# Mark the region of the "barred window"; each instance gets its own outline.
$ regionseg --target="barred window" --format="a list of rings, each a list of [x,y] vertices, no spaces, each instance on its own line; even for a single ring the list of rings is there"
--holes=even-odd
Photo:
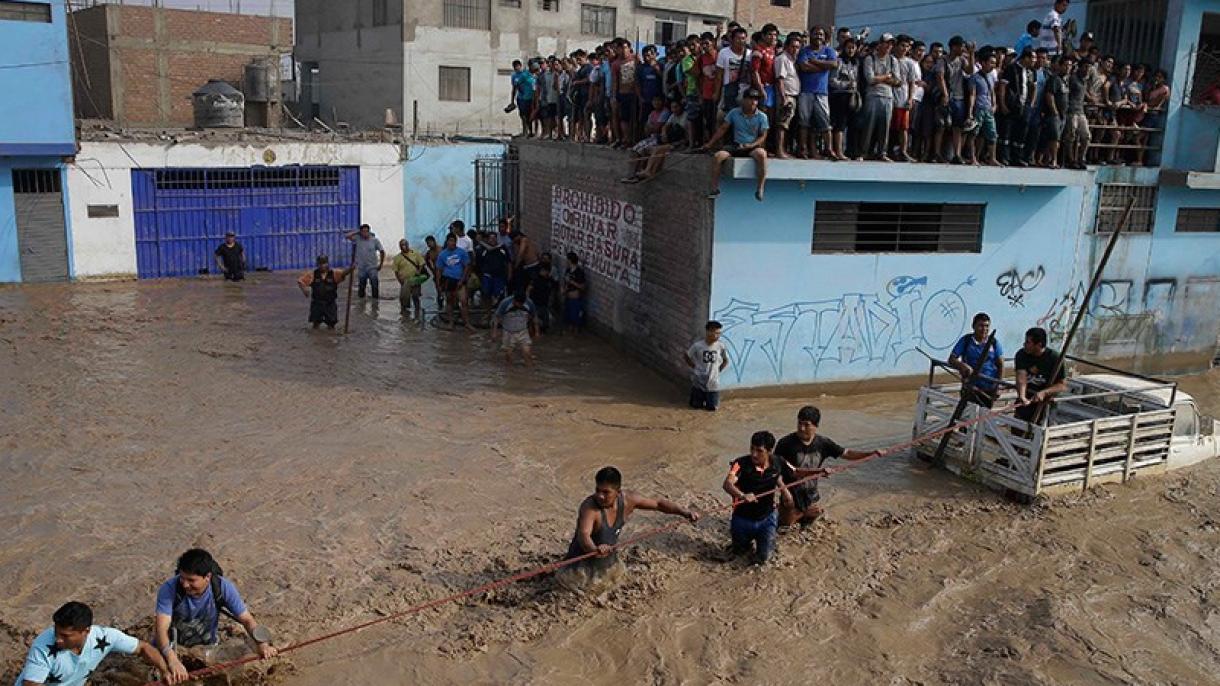
[[[1096,233],[1108,233],[1115,230],[1131,197],[1136,199],[1129,222],[1123,231],[1129,233],[1150,233],[1154,223],[1157,192],[1156,186],[1147,186],[1120,184],[1101,184],[1096,223]]]
[[[1180,208],[1178,212],[1175,230],[1179,232],[1220,232],[1220,208]]]
[[[538,0],[538,8],[541,10],[546,11],[559,12],[559,0]]]
[[[897,252],[980,253],[985,204],[840,202],[818,201],[815,206],[812,253],[878,253]]]
[[[24,2],[12,0],[0,0],[0,20],[24,21],[42,23],[52,23],[51,5],[47,3],[31,2]]]
[[[501,7],[509,8],[513,8],[520,9],[522,5],[520,0],[498,0]]]
[[[471,80],[471,69],[466,67],[439,66],[439,85],[438,92],[440,101],[470,102],[471,98],[470,84]]]
[[[581,7],[581,33],[585,35],[606,36],[615,36],[616,8],[584,4]]]
[[[485,30],[490,30],[490,0],[443,0],[443,23],[445,27]]]

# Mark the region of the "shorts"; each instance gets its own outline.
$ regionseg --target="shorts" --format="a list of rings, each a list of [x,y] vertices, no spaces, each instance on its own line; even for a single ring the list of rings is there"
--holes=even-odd
[[[802,93],[798,97],[798,107],[800,126],[804,128],[811,128],[820,133],[831,129],[831,120],[829,99],[826,94]]]
[[[719,407],[720,395],[719,391],[709,391],[693,386],[692,386],[689,396],[689,405],[694,409],[702,409],[714,411]]]
[[[1065,124],[1064,119],[1060,116],[1044,116],[1042,120],[1043,139],[1049,142],[1058,142],[1063,136]]]
[[[531,116],[533,104],[533,98],[527,99],[518,97],[516,102],[518,113],[521,119],[528,120]]]
[[[1064,140],[1080,143],[1087,145],[1091,142],[1091,136],[1086,115],[1079,113],[1067,115],[1067,119],[1063,136]]]
[[[994,113],[989,110],[984,110],[980,109],[975,111],[975,120],[979,126],[976,135],[982,138],[989,143],[996,142],[998,138],[995,118]]]
[[[910,127],[910,109],[902,108],[894,108],[891,120],[891,130],[895,132],[906,132]]]
[[[1115,117],[1118,124],[1122,126],[1132,126],[1137,123],[1138,113],[1136,110],[1128,108],[1117,109]]]
[[[337,300],[326,301],[316,300],[311,300],[310,307],[310,312],[308,321],[313,324],[324,323],[333,328],[338,323],[337,308]]]
[[[571,115],[575,117],[582,117],[585,113],[586,108],[587,108],[588,96],[578,92],[573,95],[571,106]]]
[[[829,98],[830,110],[830,118],[831,128],[836,132],[841,132],[846,130],[854,117],[855,113],[851,106],[853,95],[851,92],[838,92],[830,94]]]
[[[820,494],[818,490],[816,481],[811,481],[794,487],[790,489],[796,511],[803,512],[820,502]]]
[[[1159,112],[1154,112],[1150,113],[1147,113],[1139,124],[1142,128],[1162,128],[1162,123],[1163,113]]]
[[[484,274],[481,278],[481,292],[490,300],[498,301],[507,291],[507,280],[502,277],[497,277]]]
[[[660,144],[659,136],[654,135],[649,135],[631,147],[631,151],[642,155],[647,153],[654,147]]]
[[[786,98],[782,107],[780,107],[776,115],[776,126],[785,130],[789,129],[796,114],[797,106],[797,101],[795,96]]]
[[[776,100],[775,87],[774,85],[764,85],[764,101],[760,105],[769,109],[775,107]]]
[[[723,151],[728,152],[732,157],[739,158],[750,158],[755,150],[760,148],[746,148],[737,144],[730,144],[723,147]]]
[[[962,128],[967,118],[965,101],[961,99],[951,99],[949,103],[951,126],[955,128]]]
[[[636,118],[638,100],[635,94],[616,94],[616,101],[618,106],[619,122],[629,122]]]
[[[512,352],[517,349],[529,352],[532,342],[528,330],[524,330],[517,332],[512,332],[504,331],[502,334],[502,340],[501,347],[504,352]]]
[[[995,398],[992,394],[992,390],[983,388],[979,386],[964,386],[961,390],[961,397],[968,402],[990,409],[994,406]]]
[[[583,299],[579,298],[566,298],[564,305],[564,322],[569,325],[580,327],[584,325],[586,313]]]
[[[556,103],[551,103],[540,106],[538,117],[541,119],[549,119],[557,117],[558,108]]]
[[[464,285],[463,279],[456,279],[444,276],[442,276],[440,280],[441,291],[452,294],[458,292]]]

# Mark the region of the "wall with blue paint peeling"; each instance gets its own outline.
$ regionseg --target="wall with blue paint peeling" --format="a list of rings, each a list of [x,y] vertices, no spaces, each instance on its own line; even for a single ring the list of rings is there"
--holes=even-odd
[[[407,160],[404,164],[404,196],[406,219],[406,236],[413,246],[421,244],[426,235],[442,236],[453,219],[462,219],[469,226],[474,224],[475,207],[474,160],[478,157],[501,156],[505,151],[505,145],[497,143],[475,144],[413,145],[408,151]]]
[[[1013,354],[1026,327],[1058,324],[1060,295],[1080,277],[1087,239],[1078,229],[1087,188],[1025,188],[834,182],[801,183],[786,181],[769,183],[765,209],[752,199],[750,182],[728,182],[716,207],[711,316],[721,322],[733,364],[727,375],[727,388],[849,380],[920,373],[928,368],[920,349],[943,358],[966,330],[975,311],[989,311],[1009,355]],[[819,201],[958,202],[986,202],[981,254],[811,254],[814,202]]]

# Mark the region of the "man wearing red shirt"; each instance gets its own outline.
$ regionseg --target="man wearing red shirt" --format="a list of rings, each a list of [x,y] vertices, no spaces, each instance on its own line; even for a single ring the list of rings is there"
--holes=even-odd
[[[769,118],[773,118],[776,100],[775,93],[775,79],[774,64],[779,33],[776,25],[767,23],[760,32],[750,58],[751,79],[753,87],[764,94],[764,100],[762,108]]]

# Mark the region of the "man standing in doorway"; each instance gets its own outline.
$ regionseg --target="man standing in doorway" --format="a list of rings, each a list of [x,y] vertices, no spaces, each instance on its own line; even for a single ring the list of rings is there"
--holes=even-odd
[[[384,248],[377,237],[372,233],[369,224],[362,224],[358,231],[347,233],[347,239],[355,243],[356,249],[355,265],[357,269],[358,279],[358,296],[362,298],[366,297],[366,284],[371,286],[371,295],[374,300],[379,299],[379,271],[383,266],[386,255]]]
[[[414,306],[415,318],[422,320],[423,313],[421,303],[422,283],[428,279],[425,257],[410,248],[408,240],[404,238],[399,241],[400,253],[395,256],[392,261],[392,266],[397,280],[400,284],[400,310],[403,315],[410,316],[412,304]]]
[[[243,246],[236,240],[234,231],[228,231],[225,235],[224,241],[217,247],[214,254],[217,265],[226,280],[235,281],[243,281],[246,268],[246,262]]]
[[[1065,366],[1061,365],[1060,354],[1047,347],[1047,334],[1044,328],[1034,327],[1026,331],[1023,348],[1017,352],[1015,359],[1017,400],[1018,406],[1013,414],[1017,418],[1031,423],[1036,419],[1041,405],[1057,394],[1067,390]]]
[[[729,361],[724,344],[720,340],[723,325],[713,320],[706,323],[704,338],[694,342],[684,354],[684,361],[691,370],[691,387],[689,403],[692,408],[716,411],[719,404],[719,377],[722,371],[727,368]]]

